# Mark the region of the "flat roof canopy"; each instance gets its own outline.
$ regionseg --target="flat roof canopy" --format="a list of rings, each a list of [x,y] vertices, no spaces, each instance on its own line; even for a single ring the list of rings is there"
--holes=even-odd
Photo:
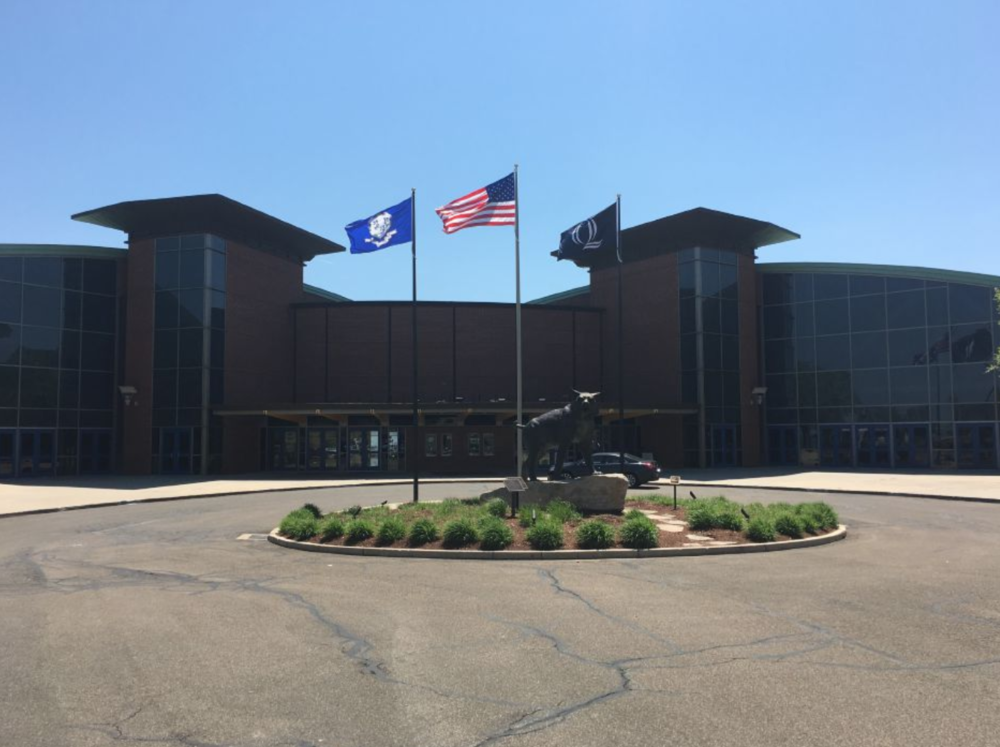
[[[700,207],[622,230],[622,260],[626,262],[695,247],[702,247],[726,250],[747,254],[751,254],[756,248],[801,238],[798,234],[771,223]],[[609,256],[595,257],[592,263],[576,263],[580,266],[599,268],[614,266],[615,259],[613,254]]]
[[[135,240],[188,233],[210,233],[239,242],[251,247],[275,253],[292,255],[305,263],[317,255],[346,251],[341,245],[219,194],[209,194],[123,202],[75,214],[72,219],[126,232]]]

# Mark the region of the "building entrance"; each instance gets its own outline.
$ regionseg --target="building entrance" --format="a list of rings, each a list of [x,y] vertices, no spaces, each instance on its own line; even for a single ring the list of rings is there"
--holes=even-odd
[[[711,458],[711,467],[736,467],[736,429],[734,425],[716,425],[711,426],[711,444],[710,448]]]
[[[192,457],[193,447],[192,428],[162,428],[160,435],[160,474],[191,474],[196,471]]]
[[[15,431],[11,430],[2,430],[0,433],[0,479],[15,476]]]
[[[45,430],[20,430],[19,435],[18,476],[41,476],[54,474],[54,432]]]
[[[774,465],[795,465],[799,464],[798,440],[795,426],[770,426],[768,430],[768,448],[769,464]]]
[[[111,472],[112,454],[112,432],[108,430],[82,430],[80,434],[80,474],[104,474]]]
[[[856,451],[858,467],[887,467],[891,466],[890,429],[889,425],[857,425],[856,430]]]
[[[348,471],[355,471],[378,470],[380,466],[380,451],[381,439],[380,428],[376,427],[370,428],[351,427],[348,433]]]
[[[820,426],[820,462],[822,466],[839,467],[852,467],[852,429],[848,426]]]
[[[896,467],[906,467],[921,468],[930,466],[929,429],[928,425],[895,425],[894,430],[894,450]]]
[[[958,423],[956,427],[957,466],[961,468],[984,469],[995,469],[997,465],[995,425],[991,423],[974,424]]]

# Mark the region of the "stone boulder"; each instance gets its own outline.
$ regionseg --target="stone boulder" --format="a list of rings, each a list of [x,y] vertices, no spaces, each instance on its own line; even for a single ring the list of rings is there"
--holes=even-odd
[[[626,493],[628,486],[627,479],[620,475],[593,475],[566,481],[542,481],[528,482],[528,490],[520,494],[520,507],[533,506],[543,507],[552,501],[560,500],[570,503],[582,513],[620,513],[624,511]],[[499,497],[510,504],[511,496],[506,488],[500,488],[480,495],[484,501]]]

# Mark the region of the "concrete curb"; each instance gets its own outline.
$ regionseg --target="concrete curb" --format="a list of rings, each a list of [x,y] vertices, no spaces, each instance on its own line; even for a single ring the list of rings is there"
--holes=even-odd
[[[744,485],[729,483],[679,483],[678,487],[713,489],[760,490],[854,495],[870,495],[890,497],[918,498],[936,500],[971,502],[993,504],[1000,504],[1000,497],[992,498],[969,496],[938,495],[902,492],[871,490],[790,486],[768,486]]]
[[[280,536],[276,527],[268,536],[269,542],[286,548],[311,552],[361,556],[477,560],[593,560],[597,559],[663,557],[740,554],[782,551],[823,545],[844,539],[847,533],[846,525],[839,525],[837,529],[825,535],[786,541],[727,546],[703,547],[657,548],[646,550],[617,549],[595,550],[524,551],[520,550],[489,551],[471,550],[426,550],[415,548],[388,548],[324,545],[293,540]]]

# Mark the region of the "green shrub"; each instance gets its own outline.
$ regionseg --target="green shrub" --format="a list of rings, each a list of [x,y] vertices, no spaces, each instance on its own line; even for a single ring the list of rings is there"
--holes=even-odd
[[[613,546],[615,541],[615,535],[613,527],[601,520],[589,520],[579,525],[576,532],[576,540],[577,546],[583,549],[605,549]]]
[[[363,509],[360,505],[352,505],[343,512],[353,518],[357,518],[361,513]]]
[[[804,531],[810,533],[816,533],[820,528],[820,523],[816,515],[815,510],[812,504],[798,504],[795,508],[795,513],[801,524]]]
[[[348,522],[345,528],[346,543],[355,544],[371,538],[375,535],[376,530],[373,523],[365,519],[355,519]]]
[[[522,508],[518,515],[518,524],[523,528],[528,528],[534,525],[537,520],[537,509],[531,506],[530,505],[527,509]]]
[[[501,518],[506,517],[508,510],[508,506],[505,500],[501,498],[493,498],[485,504],[487,513],[494,517]]]
[[[803,530],[803,525],[801,520],[794,510],[779,510],[773,514],[774,525],[777,532],[792,538],[797,538],[802,536]]]
[[[575,506],[565,501],[553,501],[547,504],[545,510],[549,517],[561,524],[581,519],[581,515]]]
[[[820,527],[826,529],[831,529],[836,528],[839,524],[839,516],[833,508],[824,502],[816,502],[809,505],[813,507],[814,514]]]
[[[495,516],[488,516],[481,521],[479,529],[482,550],[493,551],[505,549],[513,543],[514,535],[512,530],[503,519]]]
[[[754,542],[767,542],[774,541],[775,537],[775,524],[766,512],[759,512],[751,516],[747,530],[747,535],[750,540]]]
[[[378,545],[390,545],[402,539],[406,536],[406,527],[403,521],[398,517],[388,517],[379,526],[376,535]]]
[[[320,536],[323,541],[327,541],[343,536],[345,529],[343,520],[338,516],[334,514],[326,517],[320,522],[318,531]]]
[[[462,509],[462,502],[454,498],[449,498],[437,503],[428,504],[434,515],[443,518],[454,514],[458,512]]]
[[[529,543],[533,549],[546,551],[562,548],[564,540],[562,524],[555,521],[550,518],[546,518],[539,521],[527,530],[526,536]]]
[[[745,524],[740,505],[729,501],[721,501],[716,504],[713,520],[713,524],[715,528],[723,529],[740,532],[744,530]]]
[[[462,547],[476,543],[479,539],[478,531],[470,519],[466,518],[450,520],[445,526],[442,533],[444,546],[450,548],[457,548]]]
[[[323,515],[319,508],[315,504],[311,503],[307,503],[303,505],[301,510],[308,511],[313,517],[317,519],[321,519]]]
[[[766,513],[768,510],[764,504],[759,502],[753,502],[746,505],[745,508],[751,519],[755,516],[761,513]]]
[[[690,528],[696,531],[712,529],[715,525],[715,518],[716,514],[715,503],[708,501],[700,501],[690,504],[686,509],[686,519]]]
[[[415,521],[410,527],[408,534],[408,544],[414,547],[420,546],[435,541],[439,538],[439,533],[437,527],[431,519],[423,518]]]
[[[632,509],[625,513],[623,517],[625,521],[636,519],[647,518],[645,514],[638,510]]]
[[[299,540],[306,540],[316,535],[318,530],[318,523],[315,516],[307,510],[300,509],[291,512],[283,518],[279,526],[279,532],[283,535],[292,539]]]
[[[658,546],[659,540],[659,531],[653,521],[645,516],[639,518],[631,518],[624,522],[619,529],[619,541],[625,547],[636,549],[646,549]]]

